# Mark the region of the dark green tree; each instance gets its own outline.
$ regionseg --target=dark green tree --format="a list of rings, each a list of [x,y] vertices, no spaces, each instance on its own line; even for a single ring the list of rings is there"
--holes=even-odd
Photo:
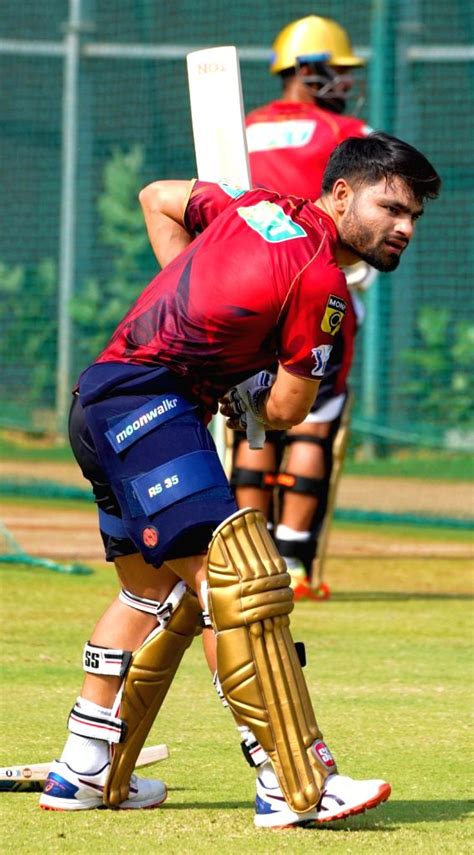
[[[472,390],[472,356],[474,348],[474,325],[465,319],[454,320],[449,310],[426,306],[421,309],[417,323],[418,345],[404,353],[404,359],[412,370],[412,379],[405,387],[415,420],[432,424],[442,428],[472,429],[474,425],[474,410]]]
[[[74,327],[73,354],[74,376],[95,358],[136,296],[159,268],[151,250],[137,196],[143,183],[142,174],[144,158],[143,149],[137,146],[126,152],[114,151],[104,170],[102,191],[98,199],[99,242],[107,249],[109,260],[106,274],[88,278],[78,285],[77,292],[71,303],[71,315]],[[31,426],[31,410],[37,406],[46,409],[54,407],[56,382],[58,319],[58,268],[52,258],[46,258],[30,269],[20,266],[10,267],[0,262],[0,362],[2,377],[2,424],[19,424],[19,413],[26,427]]]
[[[57,282],[56,267],[52,259],[45,258],[30,270],[22,266],[8,267],[0,262],[0,362],[2,374],[2,395],[8,407],[10,400],[27,412],[38,404],[46,408],[54,402],[56,378],[57,298]]]
[[[99,228],[100,242],[111,251],[111,261],[108,274],[102,278],[92,277],[86,279],[73,300],[71,310],[75,328],[77,347],[74,361],[81,368],[96,357],[135,298],[158,268],[149,244],[141,210],[137,198],[142,182],[144,155],[141,146],[136,146],[127,152],[115,151],[104,169],[103,191],[98,200]]]

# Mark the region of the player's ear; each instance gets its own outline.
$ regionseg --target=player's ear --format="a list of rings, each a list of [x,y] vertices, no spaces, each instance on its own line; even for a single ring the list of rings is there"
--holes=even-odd
[[[298,65],[298,71],[300,76],[302,77],[306,77],[310,76],[314,73],[310,65],[308,64],[302,64]]]
[[[333,203],[336,211],[340,214],[344,214],[353,195],[353,191],[347,181],[343,178],[338,178],[334,184],[332,190]]]

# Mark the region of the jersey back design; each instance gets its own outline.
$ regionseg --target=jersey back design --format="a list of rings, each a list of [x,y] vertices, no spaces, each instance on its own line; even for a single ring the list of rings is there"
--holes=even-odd
[[[297,119],[278,122],[261,122],[251,125],[247,129],[248,154],[259,151],[266,151],[275,149],[300,147],[309,143],[317,127],[317,121],[310,119]]]

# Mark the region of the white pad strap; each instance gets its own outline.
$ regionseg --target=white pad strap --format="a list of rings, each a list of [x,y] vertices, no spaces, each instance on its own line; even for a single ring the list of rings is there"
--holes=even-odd
[[[127,651],[102,647],[87,642],[84,647],[83,656],[83,671],[98,675],[102,675],[123,677],[127,671],[132,657],[132,653]]]
[[[156,616],[157,612],[161,605],[159,601],[140,597],[135,595],[123,588],[121,589],[119,596],[119,600],[125,605],[145,613],[151,614]]]
[[[242,725],[237,728],[241,735],[242,743],[241,743],[243,752],[246,759],[250,766],[258,767],[267,762],[269,759],[267,754],[255,737],[251,730],[246,725]]]
[[[213,684],[215,688],[222,705],[226,708],[230,707],[225,698],[219,678],[217,672],[215,672],[213,678]]]
[[[186,583],[180,580],[167,596],[163,603],[158,605],[156,616],[161,629],[165,629],[173,613],[181,602],[186,592],[187,588]]]
[[[99,714],[93,714],[84,710],[78,700],[72,709],[68,721],[68,728],[70,732],[82,737],[102,740],[111,743],[118,743],[124,740],[126,733],[126,724],[121,720],[113,715]]]
[[[139,611],[147,613],[155,616],[160,627],[164,629],[174,611],[182,600],[186,590],[186,584],[180,580],[168,595],[163,603],[150,599],[140,597],[122,588],[118,599],[124,604]]]
[[[204,605],[202,613],[202,624],[203,628],[208,629],[212,629],[212,622],[210,617],[209,608],[209,596],[207,580],[202,580],[200,587],[201,599]]]

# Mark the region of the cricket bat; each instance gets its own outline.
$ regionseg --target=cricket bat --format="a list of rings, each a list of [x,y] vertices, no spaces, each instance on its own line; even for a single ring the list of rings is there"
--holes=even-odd
[[[0,767],[0,792],[5,791],[28,792],[41,791],[51,766],[51,761],[47,762],[34,764]],[[169,757],[169,750],[166,744],[159,744],[146,747],[142,749],[137,759],[136,768],[142,768],[150,766]]]
[[[198,179],[206,181],[223,182],[244,190],[251,189],[251,177],[245,128],[245,116],[238,54],[235,46],[222,46],[190,52],[187,56],[187,67],[193,135]],[[265,440],[265,431],[259,423],[249,417],[247,431],[250,448],[262,448]],[[222,460],[225,456],[225,425],[222,416],[216,420],[215,440]]]
[[[187,55],[187,66],[192,124],[198,179],[215,182],[222,181],[245,190],[251,188],[251,179],[245,128],[245,119],[239,60],[235,46],[223,46],[194,51]]]

